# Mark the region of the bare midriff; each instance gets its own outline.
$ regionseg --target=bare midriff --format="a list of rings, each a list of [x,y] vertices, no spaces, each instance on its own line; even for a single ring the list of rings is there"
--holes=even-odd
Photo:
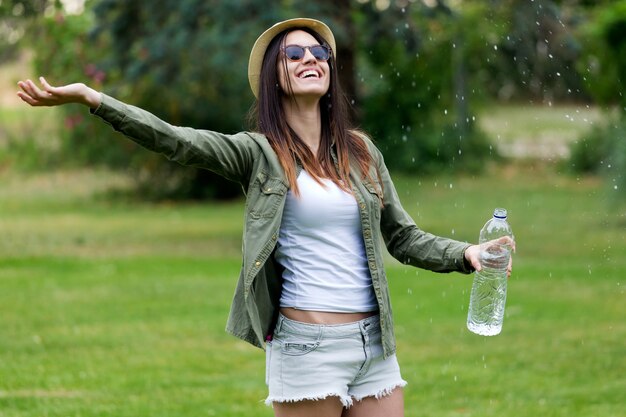
[[[329,325],[349,323],[359,321],[378,314],[378,311],[369,312],[347,313],[329,312],[315,311],[301,310],[289,307],[283,307],[279,310],[286,318],[301,322],[315,324],[325,324]]]

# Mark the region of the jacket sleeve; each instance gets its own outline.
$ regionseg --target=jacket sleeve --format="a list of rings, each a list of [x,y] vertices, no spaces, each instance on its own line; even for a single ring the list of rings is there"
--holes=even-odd
[[[250,174],[255,156],[258,151],[254,141],[248,134],[244,132],[232,135],[228,135],[206,130],[201,130],[185,127],[174,126],[160,119],[154,115],[140,108],[126,104],[103,93],[101,104],[92,113],[138,144],[148,149],[162,154],[169,159],[182,164],[210,170],[230,180],[241,183],[245,182]]]
[[[409,215],[403,208],[380,151],[375,149],[374,154],[383,184],[383,207],[381,211],[381,233],[390,254],[402,263],[438,272],[447,272],[456,271],[466,273],[472,272],[471,265],[464,259],[464,252],[470,244],[433,235],[420,229]]]

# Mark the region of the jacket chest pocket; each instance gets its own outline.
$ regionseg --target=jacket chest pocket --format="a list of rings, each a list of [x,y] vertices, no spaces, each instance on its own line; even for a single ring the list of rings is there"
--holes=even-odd
[[[248,200],[250,216],[255,219],[266,218],[275,216],[278,208],[281,204],[288,189],[287,185],[279,178],[269,177],[261,172],[255,179],[248,192]]]
[[[368,181],[364,181],[363,184],[364,187],[367,192],[364,196],[371,208],[376,218],[380,218],[380,213],[382,206],[382,201],[380,188],[378,186],[373,184]]]

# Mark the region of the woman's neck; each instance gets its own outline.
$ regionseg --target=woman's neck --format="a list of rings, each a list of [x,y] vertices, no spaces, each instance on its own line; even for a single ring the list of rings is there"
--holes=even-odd
[[[288,124],[305,144],[309,147],[314,156],[317,157],[317,154],[321,140],[321,115],[319,105],[319,100],[308,102],[300,101],[296,102],[286,97],[283,101],[283,106]]]

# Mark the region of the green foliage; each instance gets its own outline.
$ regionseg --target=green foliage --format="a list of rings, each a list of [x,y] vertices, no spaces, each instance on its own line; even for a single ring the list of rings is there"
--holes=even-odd
[[[617,0],[597,8],[587,23],[581,31],[581,38],[585,41],[584,55],[578,64],[578,68],[588,84],[588,90],[598,102],[605,104],[618,104],[621,112],[626,112],[626,64],[626,0]]]
[[[393,168],[413,172],[476,170],[490,153],[487,137],[475,127],[474,118],[469,108],[480,99],[480,88],[472,75],[481,57],[490,52],[471,29],[484,8],[468,6],[460,15],[441,12],[433,14],[422,6],[414,9],[391,7],[382,13],[367,5],[362,8],[359,30],[363,35],[357,75],[363,127],[371,133]]]
[[[0,63],[14,59],[22,45],[21,42],[25,34],[29,31],[34,19],[44,13],[50,2],[49,0],[4,0],[0,2]]]
[[[560,2],[549,0],[464,1],[461,8],[456,2],[392,2],[385,9],[380,2],[309,2],[301,0],[268,3],[263,1],[207,2],[198,0],[160,2],[158,8],[150,1],[93,0],[87,3],[87,12],[78,16],[64,16],[60,11],[37,26],[34,34],[38,73],[49,74],[52,82],[82,81],[151,112],[172,123],[228,133],[245,129],[244,120],[253,98],[247,84],[246,70],[249,48],[259,32],[277,20],[302,15],[324,19],[332,25],[343,48],[339,53],[349,97],[354,100],[357,123],[372,134],[393,169],[414,172],[477,170],[485,157],[494,158],[487,136],[477,128],[474,113],[478,103],[493,97],[539,100],[586,98],[572,66],[581,54],[580,32],[574,31],[584,19],[582,2]],[[132,170],[143,192],[150,196],[197,197],[239,194],[238,188],[204,171],[179,167],[124,140],[114,139],[108,127],[90,119],[84,110],[68,107],[64,116],[65,132],[61,151],[80,163],[99,163]],[[621,6],[610,2],[597,5],[599,21],[619,21]],[[598,92],[619,91],[619,66],[608,64],[610,78]],[[596,31],[599,35],[589,40],[619,39],[620,31]],[[593,44],[584,45],[589,56]]]
[[[580,138],[571,145],[570,165],[573,172],[584,173],[600,173],[606,162],[607,157],[611,156],[611,151],[616,138],[611,129],[603,125],[596,125]]]
[[[92,3],[93,9],[79,16],[65,16],[60,12],[43,22],[36,37],[35,47],[38,52],[36,66],[40,73],[48,74],[52,82],[83,82],[154,113],[173,124],[212,129],[226,133],[240,130],[252,97],[246,82],[247,54],[236,53],[246,51],[252,42],[251,34],[259,32],[264,20],[253,20],[232,24],[241,11],[235,2],[220,2],[214,6],[202,1],[172,2],[154,8],[152,2],[121,2],[104,0]],[[84,109],[67,107],[65,111],[65,134],[61,151],[79,163],[93,163],[132,170],[138,182],[138,190],[147,197],[190,198],[230,197],[241,194],[238,188],[227,185],[227,181],[208,172],[183,167],[141,149],[129,141],[116,139],[107,125],[89,119]]]
[[[100,52],[104,45],[91,39],[88,34],[94,23],[92,14],[67,15],[58,7],[53,15],[42,19],[30,35],[30,41],[36,51],[34,65],[36,73],[44,75],[52,85],[73,82],[83,82],[98,90],[102,90],[104,81],[114,80],[99,67]],[[59,112],[60,124],[59,133],[61,137],[58,153],[62,155],[68,165],[81,165],[87,163],[105,164],[114,167],[133,166],[133,158],[137,153],[132,151],[137,147],[126,141],[115,141],[108,126],[90,119],[89,113],[81,106],[71,105],[61,107]]]
[[[570,161],[571,166],[574,172],[591,173],[597,173],[602,175],[607,179],[608,194],[612,202],[617,204],[626,200],[626,118],[614,118],[605,124],[597,125],[572,146]]]
[[[583,30],[585,42],[585,55],[579,66],[579,70],[585,77],[590,91],[599,103],[616,107],[617,115],[609,119],[606,125],[594,129],[572,150],[572,164],[577,170],[599,172],[606,177],[613,201],[626,201],[626,138],[626,58],[626,1],[618,0],[597,9]]]
[[[496,2],[492,10],[486,11],[483,24],[500,29],[500,36],[490,38],[496,52],[483,62],[484,67],[485,85],[491,96],[504,100],[530,100],[544,102],[573,101],[588,100],[589,94],[585,89],[583,80],[576,68],[576,62],[580,58],[582,46],[576,30],[588,13],[574,2],[560,4],[552,0],[506,0]]]

